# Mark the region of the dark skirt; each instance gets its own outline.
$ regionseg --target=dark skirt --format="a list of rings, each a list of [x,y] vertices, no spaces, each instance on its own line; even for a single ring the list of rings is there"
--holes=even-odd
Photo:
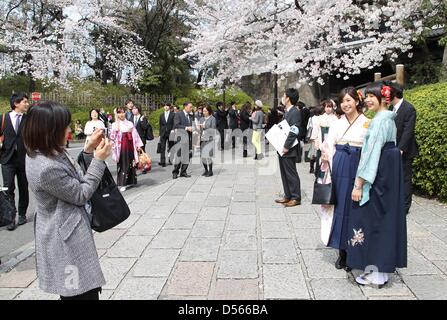
[[[347,265],[354,269],[364,270],[368,269],[381,272],[392,273],[398,268],[403,268],[407,266],[407,240],[406,217],[404,207],[404,196],[402,162],[400,151],[393,142],[387,142],[383,148],[378,166],[378,172],[374,183],[371,188],[369,201],[361,207],[356,202],[349,218],[349,239],[347,261]]]
[[[202,162],[204,162],[208,164],[212,164],[213,163],[212,160],[214,156],[214,140],[209,140],[211,141],[201,141],[200,144],[201,158]]]
[[[135,185],[137,182],[136,173],[136,169],[133,163],[134,159],[134,148],[133,144],[132,133],[128,132],[122,134],[121,147],[120,158],[118,164],[118,172],[117,185],[120,186]]]
[[[345,250],[347,246],[348,234],[348,221],[353,204],[352,199],[352,192],[361,153],[361,148],[347,145],[336,145],[336,152],[333,159],[332,177],[332,181],[336,194],[336,204],[334,210],[334,214],[331,231],[329,239],[328,246],[337,249],[341,249]]]

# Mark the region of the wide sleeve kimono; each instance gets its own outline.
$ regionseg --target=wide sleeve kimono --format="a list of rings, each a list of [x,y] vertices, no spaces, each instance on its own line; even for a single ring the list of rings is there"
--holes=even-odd
[[[362,192],[362,198],[360,202],[360,207],[369,201],[369,195],[371,187],[375,180],[377,174],[378,166],[383,146],[388,142],[396,142],[396,128],[394,120],[395,114],[390,111],[380,111],[371,122],[366,135],[356,176],[361,178],[365,181]]]
[[[367,131],[370,121],[364,114],[360,114],[359,116],[351,126],[348,120],[345,115],[342,115],[341,118],[332,123],[325,141],[323,143],[321,149],[322,153],[328,154],[329,163],[332,168],[332,161],[336,151],[336,144],[349,144],[355,146],[362,146],[364,142]],[[327,164],[323,162],[321,167],[322,171],[327,171]]]
[[[112,126],[110,137],[114,142],[112,157],[115,162],[118,162],[120,158],[121,147],[122,135],[123,132],[131,132],[132,136],[134,151],[134,160],[137,164],[139,157],[138,153],[137,148],[143,146],[143,143],[133,123],[127,120],[122,121],[118,119]]]

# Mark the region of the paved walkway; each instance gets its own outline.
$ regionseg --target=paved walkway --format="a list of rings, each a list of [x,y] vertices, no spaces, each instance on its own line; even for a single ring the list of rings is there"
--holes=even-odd
[[[353,274],[335,269],[333,265],[337,254],[335,250],[325,248],[320,241],[318,207],[310,204],[313,181],[306,162],[298,165],[303,191],[303,205],[286,209],[274,202],[282,190],[276,155],[255,163],[252,159],[235,158],[237,163],[216,164],[215,176],[211,178],[196,176],[169,181],[154,187],[147,187],[127,198],[132,214],[124,223],[109,231],[94,235],[106,281],[101,299],[447,299],[447,208],[434,201],[415,197],[408,220],[409,266],[392,276],[392,282],[382,289],[363,288],[355,284]],[[18,264],[11,272],[0,274],[0,299],[57,299],[57,296],[46,294],[39,290],[36,278],[34,256]]]

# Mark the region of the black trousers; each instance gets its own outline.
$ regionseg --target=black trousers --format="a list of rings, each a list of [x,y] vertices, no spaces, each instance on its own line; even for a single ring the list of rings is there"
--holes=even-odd
[[[225,129],[218,129],[218,130],[220,137],[220,150],[223,150],[225,146]]]
[[[102,290],[101,288],[96,288],[82,294],[74,296],[68,297],[60,296],[60,299],[63,300],[99,300],[99,293],[103,291]]]
[[[292,200],[301,200],[301,196],[300,179],[297,171],[296,164],[296,157],[283,157],[279,156],[279,164],[281,176],[282,181],[284,190],[284,198]]]
[[[182,157],[181,152],[181,148],[176,156],[180,158],[176,160],[180,161],[177,164],[177,161],[174,161],[174,169],[171,173],[179,175],[177,174],[183,175],[187,173],[187,170],[189,163],[186,164],[181,162]],[[189,134],[189,144],[188,148],[189,158],[190,160],[192,157],[192,134]]]
[[[404,157],[402,159],[403,172],[404,180],[404,190],[405,208],[405,212],[408,213],[410,209],[412,201],[412,182],[413,168],[412,170],[413,159],[409,159]]]
[[[25,167],[18,164],[18,159],[15,151],[14,154],[10,160],[7,164],[2,165],[3,186],[8,188],[8,191],[6,191],[10,197],[11,203],[16,209],[15,202],[15,177],[17,176],[19,195],[18,212],[19,216],[25,217],[26,213],[29,203],[29,199],[28,182],[26,176]]]
[[[160,162],[163,164],[167,163],[166,162],[166,146],[168,143],[168,149],[170,149],[169,144],[169,137],[160,137],[160,147],[161,145],[160,152]]]

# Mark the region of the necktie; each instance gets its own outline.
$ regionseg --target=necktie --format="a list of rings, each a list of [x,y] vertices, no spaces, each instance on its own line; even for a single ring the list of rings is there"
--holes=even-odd
[[[22,115],[18,114],[16,116],[15,128],[14,128],[17,135],[19,128],[20,124],[20,120],[21,116]]]

